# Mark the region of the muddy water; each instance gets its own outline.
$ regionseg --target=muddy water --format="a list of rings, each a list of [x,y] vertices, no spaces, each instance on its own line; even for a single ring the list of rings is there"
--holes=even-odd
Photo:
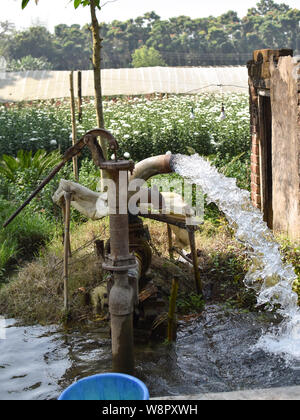
[[[217,306],[208,306],[199,319],[180,325],[177,342],[173,347],[160,344],[148,346],[136,345],[136,376],[143,380],[149,388],[151,397],[173,395],[192,394],[206,392],[218,392],[268,387],[300,385],[300,367],[297,363],[255,348],[256,343],[263,331],[267,330],[275,319],[258,314],[242,313]],[[97,373],[108,372],[111,366],[109,335],[94,326],[86,330],[63,331],[56,327],[19,327],[14,320],[6,320],[6,340],[0,340],[0,399],[21,400],[56,399],[62,390],[77,379]]]

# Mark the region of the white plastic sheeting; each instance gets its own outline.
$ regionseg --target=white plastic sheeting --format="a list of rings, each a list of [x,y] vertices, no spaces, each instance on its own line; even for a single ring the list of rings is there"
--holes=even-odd
[[[125,95],[136,95],[156,93],[190,94],[205,91],[242,92],[247,92],[248,86],[248,76],[246,66],[228,67],[155,67],[132,69],[102,69],[102,91],[104,96]],[[40,100],[69,97],[70,93],[69,86],[69,71],[27,71],[16,73],[0,73],[0,102],[17,101]],[[93,96],[94,92],[92,71],[82,71],[82,96]],[[78,74],[74,72],[76,80]]]

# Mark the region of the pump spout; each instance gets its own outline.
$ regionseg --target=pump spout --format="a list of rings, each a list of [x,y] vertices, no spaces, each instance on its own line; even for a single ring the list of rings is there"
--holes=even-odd
[[[130,178],[130,181],[137,179],[142,179],[146,181],[150,178],[156,175],[169,173],[173,172],[172,165],[172,161],[173,155],[160,155],[158,156],[150,157],[136,164],[133,172]]]

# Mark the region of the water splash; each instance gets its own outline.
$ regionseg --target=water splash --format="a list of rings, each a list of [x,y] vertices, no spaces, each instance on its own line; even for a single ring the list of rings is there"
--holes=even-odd
[[[225,215],[231,226],[234,230],[236,239],[244,244],[252,261],[252,265],[245,278],[245,285],[257,291],[257,302],[259,306],[267,303],[272,307],[279,307],[278,311],[284,318],[283,322],[271,331],[261,337],[256,346],[272,353],[289,355],[300,360],[300,312],[298,306],[298,295],[292,291],[292,286],[297,277],[293,269],[292,265],[284,264],[281,257],[279,245],[263,219],[261,212],[252,205],[250,198],[250,193],[237,187],[235,179],[228,178],[221,174],[205,159],[196,154],[192,156],[175,155],[173,159],[173,167],[174,171],[192,183],[199,185],[207,196],[207,200],[216,204]]]

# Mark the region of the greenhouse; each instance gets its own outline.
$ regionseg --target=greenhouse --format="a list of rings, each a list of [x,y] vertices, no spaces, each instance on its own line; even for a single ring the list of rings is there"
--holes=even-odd
[[[248,87],[248,76],[246,66],[231,66],[223,67],[154,67],[131,69],[102,69],[102,88],[104,96],[127,95],[139,95],[157,93],[184,94],[194,94],[204,92],[214,92],[219,91],[241,93],[247,93]],[[70,97],[69,76],[70,71],[48,71],[5,72],[0,74],[0,102],[41,100]],[[82,71],[82,96],[94,96],[93,71]]]

